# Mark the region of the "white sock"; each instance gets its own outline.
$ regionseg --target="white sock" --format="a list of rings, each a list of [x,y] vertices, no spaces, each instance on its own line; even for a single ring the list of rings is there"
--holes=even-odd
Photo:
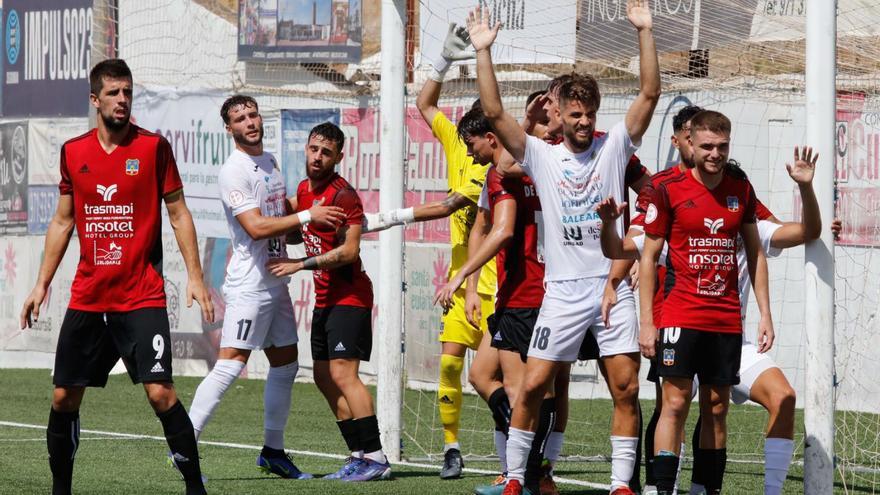
[[[459,442],[452,442],[454,443],[450,443],[444,444],[444,453],[445,453],[451,449],[456,449],[460,451],[460,446]]]
[[[298,360],[286,365],[275,367],[270,367],[264,389],[264,445],[271,448],[280,450],[284,448],[284,433],[291,406],[292,387],[299,368]]]
[[[564,432],[553,431],[548,436],[545,447],[545,456],[552,468],[556,462],[558,460],[563,446],[564,438]]]
[[[189,410],[189,414],[197,439],[213,415],[215,410],[226,391],[239,375],[246,364],[237,360],[227,360],[223,359],[216,362],[214,367],[198,386],[192,403]]]
[[[507,444],[508,470],[508,479],[515,479],[524,483],[524,474],[529,453],[536,433],[510,427]]]
[[[363,459],[364,457],[364,452],[362,449],[361,451],[351,452],[351,457],[358,459]]]
[[[362,458],[368,459],[378,463],[386,463],[387,461],[386,457],[382,449],[376,451],[368,453],[363,454]]]
[[[794,449],[794,444],[793,440],[780,438],[767,438],[764,445],[765,461],[765,474],[764,491],[765,495],[777,495],[781,494],[783,485],[787,475],[791,461]]]
[[[494,440],[496,451],[499,457],[501,470],[502,473],[507,472],[507,455],[506,446],[507,438],[503,432],[495,430],[494,433]]]
[[[676,479],[673,491],[673,495],[678,495],[678,490],[680,477],[682,465],[683,464],[682,460],[686,453],[687,447],[686,449],[686,445],[683,441],[680,445],[679,462],[678,468],[676,474]]]
[[[624,487],[628,486],[634,470],[638,440],[638,437],[634,437],[610,436],[612,449],[611,460],[611,491],[619,487]]]

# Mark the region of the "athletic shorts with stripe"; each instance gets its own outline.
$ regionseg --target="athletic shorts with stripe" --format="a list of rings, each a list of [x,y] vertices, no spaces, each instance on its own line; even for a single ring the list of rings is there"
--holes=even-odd
[[[358,359],[362,361],[370,361],[372,346],[372,308],[339,305],[334,307],[314,308],[311,330],[311,351],[313,360],[352,359]]]
[[[273,347],[282,347],[294,345],[298,342],[297,330],[292,303],[286,283],[265,290],[253,291],[223,291],[226,304],[220,347],[251,350],[257,350]]]

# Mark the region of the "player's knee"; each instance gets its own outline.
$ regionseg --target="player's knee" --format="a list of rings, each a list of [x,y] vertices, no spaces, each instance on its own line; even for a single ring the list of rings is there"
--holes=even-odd
[[[479,391],[484,389],[485,385],[488,380],[478,369],[471,368],[468,373],[468,380],[470,384],[475,390]]]
[[[676,417],[685,417],[687,413],[687,409],[690,402],[686,396],[667,394],[663,398],[663,402],[661,410],[661,414]]]
[[[460,377],[463,367],[464,362],[463,358],[445,354],[441,354],[439,369],[441,376],[456,376]]]
[[[78,410],[80,406],[84,390],[80,388],[74,388],[56,387],[53,392],[52,409],[58,412],[73,412]]]
[[[352,385],[357,379],[357,371],[352,372],[350,368],[341,366],[337,367],[331,365],[330,370],[330,378],[333,384],[339,388],[344,389]]]
[[[146,390],[148,400],[154,410],[158,412],[162,412],[171,408],[177,400],[176,395],[173,388],[164,386],[158,386],[154,387],[147,387]]]
[[[628,405],[635,406],[638,400],[639,388],[639,384],[637,379],[614,384],[611,388],[612,397],[615,405]]]
[[[793,414],[795,409],[796,401],[796,393],[794,389],[789,386],[780,389],[771,394],[769,408],[780,414]]]
[[[710,413],[715,423],[722,423],[726,422],[726,419],[729,408],[729,401],[716,401],[711,404],[709,408],[710,409]]]

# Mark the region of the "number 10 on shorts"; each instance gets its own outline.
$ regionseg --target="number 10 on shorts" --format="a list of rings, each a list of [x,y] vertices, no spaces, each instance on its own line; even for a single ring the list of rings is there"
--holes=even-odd
[[[547,327],[536,327],[533,332],[534,336],[532,344],[532,347],[542,351],[546,350],[549,342],[549,338],[551,329]]]

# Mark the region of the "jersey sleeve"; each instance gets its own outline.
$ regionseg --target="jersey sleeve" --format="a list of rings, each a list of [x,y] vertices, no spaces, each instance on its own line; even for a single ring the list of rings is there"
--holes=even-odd
[[[246,211],[259,208],[259,204],[253,193],[253,186],[245,175],[240,173],[241,169],[231,168],[223,168],[220,173],[218,180],[220,192],[221,200],[230,209],[234,217]]]
[[[182,189],[183,185],[170,143],[164,137],[160,137],[157,149],[157,159],[156,164],[159,183],[163,196]]]
[[[750,182],[747,182],[747,199],[743,216],[743,223],[756,223],[756,214],[758,201],[754,191],[754,189]]]
[[[503,179],[492,169],[487,176],[487,187],[486,187],[490,204],[494,205],[504,199],[514,199],[512,194],[507,190],[505,188]]]
[[[362,203],[356,191],[350,188],[346,188],[339,191],[336,195],[333,202],[334,206],[342,208],[345,215],[345,220],[344,225],[362,225],[364,216]]]
[[[766,220],[761,219],[757,221],[757,226],[760,242],[765,254],[769,258],[774,258],[780,256],[782,252],[782,249],[772,247],[771,244],[772,237],[774,234],[782,225]]]
[[[450,193],[456,193],[466,198],[474,204],[477,204],[486,179],[486,172],[487,166],[473,162],[467,166],[463,182],[458,187],[450,191]]]
[[[643,214],[647,212],[648,206],[651,202],[652,198],[655,193],[655,185],[650,181],[643,186],[636,199],[635,210],[637,214]]]
[[[630,166],[631,158],[637,147],[632,141],[629,135],[624,122],[622,121],[613,126],[608,132],[602,153],[606,154],[602,160],[602,165],[605,172],[605,177],[619,184],[624,183],[627,171]]]
[[[536,185],[548,176],[547,164],[542,162],[542,157],[549,156],[552,145],[534,136],[526,135],[526,143],[523,160],[521,164],[522,169],[532,180]]]
[[[626,168],[624,178],[625,188],[630,188],[644,177],[648,175],[648,170],[641,162],[639,158],[634,153],[630,158]]]
[[[481,192],[480,197],[477,204],[478,208],[488,210],[490,205],[489,201],[488,192],[488,183],[483,185],[484,186]]]
[[[462,156],[467,156],[467,152],[466,147],[459,136],[456,127],[442,111],[437,111],[431,124],[432,132],[441,144],[444,150],[448,165],[453,166],[460,164],[458,158]]]
[[[59,157],[60,162],[59,165],[61,177],[59,184],[59,191],[61,195],[73,195],[73,188],[70,174],[67,162],[66,145],[63,145],[60,152]]]
[[[762,220],[767,220],[775,215],[771,212],[758,198],[756,201],[756,207],[755,211],[756,217],[759,221]]]
[[[645,232],[652,235],[668,238],[668,234],[673,220],[673,212],[670,203],[668,190],[664,185],[660,185],[652,196],[651,200],[647,207],[645,214]]]

